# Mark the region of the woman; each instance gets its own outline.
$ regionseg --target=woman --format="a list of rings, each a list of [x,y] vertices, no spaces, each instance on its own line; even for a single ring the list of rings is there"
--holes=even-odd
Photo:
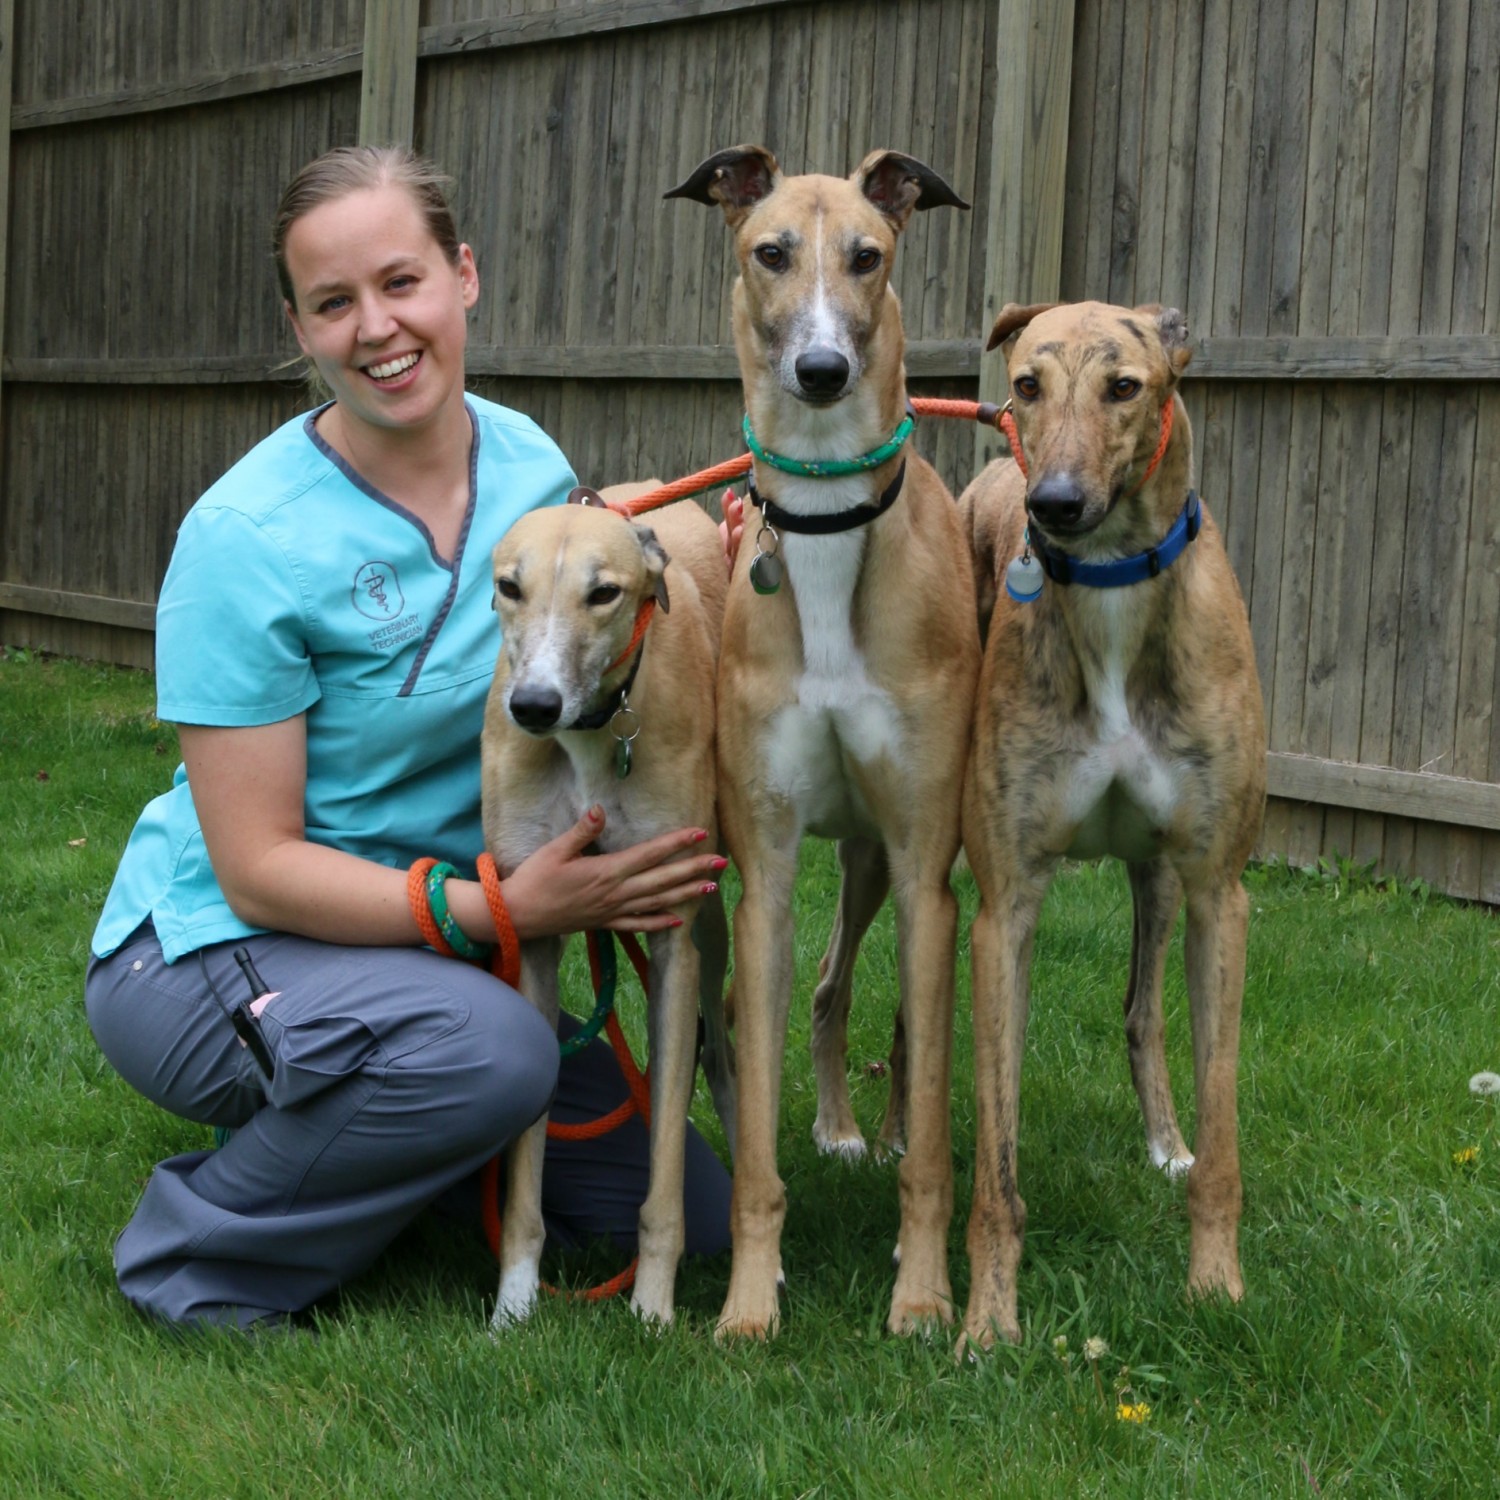
[[[178,723],[183,759],[170,792],[150,803],[132,834],[95,935],[85,993],[90,1023],[111,1064],[144,1095],[190,1120],[235,1129],[221,1150],[178,1155],[158,1165],[114,1253],[120,1288],[142,1310],[172,1322],[250,1326],[284,1321],[367,1265],[423,1207],[457,1187],[549,1106],[596,1115],[626,1093],[608,1050],[597,1043],[559,1069],[557,1040],[524,999],[480,970],[426,950],[406,898],[407,867],[430,854],[470,873],[445,883],[447,907],[469,939],[493,943],[496,931],[472,864],[480,848],[478,736],[496,645],[488,557],[517,515],[563,499],[575,479],[557,447],[527,418],[464,393],[465,316],[480,294],[473,255],[457,238],[436,172],[406,151],[343,147],[309,164],[285,191],[275,223],[274,255],[289,320],[333,401],[275,431],[210,488],[185,518],[157,607],[158,716]],[[509,913],[520,937],[597,927],[656,931],[725,864],[690,828],[613,855],[586,855],[603,822],[593,809],[570,834],[539,850],[503,883]],[[547,1210],[563,1238],[608,1232],[628,1241],[646,1180],[640,1130],[605,1138],[594,1154],[549,1161]],[[690,1140],[689,1250],[727,1244],[727,1175],[700,1139]]]

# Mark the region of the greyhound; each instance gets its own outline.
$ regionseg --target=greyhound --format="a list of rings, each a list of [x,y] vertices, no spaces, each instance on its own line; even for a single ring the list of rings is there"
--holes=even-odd
[[[546,508],[518,519],[494,550],[493,571],[504,640],[487,704],[482,739],[483,819],[486,844],[502,874],[571,826],[596,802],[607,812],[602,848],[622,848],[676,828],[699,827],[715,840],[714,695],[726,578],[719,529],[696,504],[682,502],[656,513],[653,526],[634,525],[599,503]],[[676,1268],[683,1249],[683,1156],[700,1002],[705,1026],[704,1069],[732,1146],[734,1125],[732,1060],[722,1007],[728,933],[720,896],[715,889],[682,915],[683,925],[650,936],[649,1016],[651,1113],[650,1189],[640,1214],[640,1259],[631,1305],[647,1321],[672,1321]],[[519,1139],[507,1154],[507,1189],[496,1327],[521,1320],[535,1304],[542,1241],[541,1178],[545,1119]],[[562,939],[545,938],[523,942],[521,990],[555,1025]],[[605,493],[619,499],[638,487],[618,486]],[[671,595],[664,577],[671,559]]]
[[[1258,833],[1264,807],[1266,750],[1262,704],[1247,615],[1217,528],[1193,491],[1192,432],[1176,386],[1190,358],[1185,321],[1176,309],[1079,304],[1003,308],[987,346],[1006,345],[1016,459],[989,464],[960,499],[971,535],[981,617],[990,616],[963,807],[964,846],[982,898],[972,932],[977,1141],[975,1193],[967,1240],[973,1274],[961,1345],[1019,1338],[1016,1280],[1026,1213],[1016,1179],[1018,1096],[1034,929],[1045,892],[1061,858],[1112,855],[1126,861],[1135,910],[1132,954],[1124,1007],[1130,1063],[1152,1161],[1173,1177],[1186,1175],[1191,1229],[1189,1293],[1244,1293],[1236,1245],[1241,1203],[1235,1086],[1249,902],[1239,879]],[[1164,1055],[1161,989],[1166,947],[1186,893],[1186,957],[1197,1102],[1197,1157],[1187,1150],[1175,1116]]]
[[[848,1101],[843,1052],[851,953],[890,887],[897,897],[906,1082],[893,1090],[886,1137],[894,1142],[904,1118],[910,1141],[900,1168],[901,1226],[888,1328],[899,1333],[953,1318],[945,1239],[952,1208],[949,1097],[956,908],[947,877],[959,845],[959,811],[979,655],[970,569],[953,499],[909,443],[900,305],[888,282],[897,239],[914,210],[966,205],[932,169],[896,151],[873,151],[847,179],[818,175],[783,177],[772,152],[752,144],[715,153],[669,194],[722,208],[741,271],[733,291],[733,320],[760,518],[749,522],[729,592],[719,682],[719,784],[722,833],[744,883],[735,916],[738,1115],[731,1282],[716,1330],[720,1339],[775,1333],[786,1199],[775,1161],[781,1066],[792,988],[792,890],[803,832],[840,839],[845,889],[815,1008],[819,1145],[853,1155],[864,1147]]]

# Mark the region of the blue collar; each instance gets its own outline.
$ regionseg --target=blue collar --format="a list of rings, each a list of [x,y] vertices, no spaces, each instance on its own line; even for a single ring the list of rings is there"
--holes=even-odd
[[[1031,546],[1048,578],[1061,585],[1076,584],[1087,587],[1112,588],[1130,585],[1155,577],[1171,565],[1200,532],[1202,520],[1201,504],[1195,491],[1190,491],[1181,513],[1165,537],[1156,546],[1134,555],[1101,563],[1080,561],[1051,548],[1029,526],[1027,534]]]

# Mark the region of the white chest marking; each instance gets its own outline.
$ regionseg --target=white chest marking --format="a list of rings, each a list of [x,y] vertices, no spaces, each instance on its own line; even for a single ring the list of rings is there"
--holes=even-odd
[[[845,761],[868,765],[884,756],[900,757],[900,724],[893,700],[870,677],[852,627],[853,601],[866,542],[864,528],[826,536],[782,535],[781,549],[798,604],[805,665],[795,685],[795,702],[783,708],[769,727],[766,762],[772,784],[792,800],[803,826],[826,836],[876,832],[872,819],[849,782]],[[858,477],[848,480],[812,480],[783,484],[779,503],[802,513],[838,511],[868,501],[868,482]]]
[[[1132,721],[1126,693],[1127,678],[1140,646],[1139,614],[1124,590],[1091,590],[1078,601],[1078,622],[1098,649],[1080,657],[1088,700],[1094,717],[1093,743],[1074,769],[1067,788],[1065,815],[1076,831],[1066,853],[1083,859],[1108,853],[1128,860],[1150,858],[1160,851],[1161,837],[1171,821],[1180,796],[1179,776]]]

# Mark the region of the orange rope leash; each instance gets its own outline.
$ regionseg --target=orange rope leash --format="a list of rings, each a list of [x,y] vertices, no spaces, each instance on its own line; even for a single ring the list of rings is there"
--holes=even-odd
[[[630,641],[619,656],[607,667],[602,675],[607,677],[626,661],[640,643],[653,618],[658,601],[654,595],[642,602],[636,616]]]
[[[519,988],[520,976],[520,959],[519,942],[504,900],[499,874],[492,857],[486,852],[478,856],[477,871],[496,930],[498,940],[492,962],[492,973],[512,988]]]
[[[1159,465],[1168,447],[1173,427],[1176,398],[1170,398],[1162,410],[1159,441],[1151,459],[1139,482],[1128,494],[1131,498],[1141,490]],[[1011,410],[1007,407],[1000,412],[997,424],[1008,439],[1014,459],[1023,476],[1029,479],[1029,472]]]
[[[754,463],[751,455],[747,453],[689,475],[629,500],[611,502],[609,507],[628,519],[672,502],[730,482],[748,473]],[[1001,408],[989,403],[943,398],[914,398],[909,404],[919,416],[932,416],[976,421],[983,425],[997,425]]]

